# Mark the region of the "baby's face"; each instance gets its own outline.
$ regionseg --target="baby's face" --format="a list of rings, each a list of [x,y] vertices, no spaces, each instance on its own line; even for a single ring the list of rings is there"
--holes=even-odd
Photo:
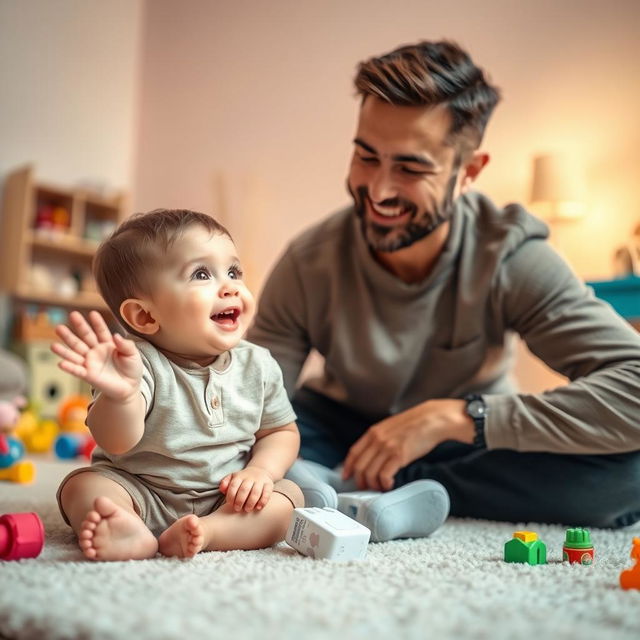
[[[173,243],[164,256],[164,266],[153,278],[153,293],[150,299],[150,310],[159,324],[159,331],[150,337],[153,343],[164,350],[184,358],[206,364],[215,356],[234,347],[246,332],[254,316],[255,304],[253,297],[242,281],[242,272],[234,243],[227,235],[214,234],[200,225],[194,225]]]

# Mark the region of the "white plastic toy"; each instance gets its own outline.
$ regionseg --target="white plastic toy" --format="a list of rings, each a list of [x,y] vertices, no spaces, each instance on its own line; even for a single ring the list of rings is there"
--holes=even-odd
[[[328,508],[309,507],[309,508],[295,508],[285,539],[288,544],[304,555],[319,559],[326,559],[336,561],[343,561],[360,560],[365,556],[370,536],[370,530],[358,522],[334,509]]]

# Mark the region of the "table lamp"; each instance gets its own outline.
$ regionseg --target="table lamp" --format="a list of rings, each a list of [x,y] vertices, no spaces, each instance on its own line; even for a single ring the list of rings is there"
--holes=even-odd
[[[585,190],[584,180],[580,169],[575,162],[570,162],[568,158],[561,154],[543,154],[534,156],[533,161],[533,175],[530,200],[532,210],[549,223],[577,220],[585,214],[584,196]]]

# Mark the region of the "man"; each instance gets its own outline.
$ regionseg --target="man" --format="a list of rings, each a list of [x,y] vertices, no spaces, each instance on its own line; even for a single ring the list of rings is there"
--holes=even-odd
[[[354,83],[362,99],[347,187],[355,203],[302,233],[288,247],[265,285],[251,339],[269,348],[281,366],[288,391],[292,394],[302,438],[301,457],[329,468],[343,464],[342,479],[325,474],[340,491],[349,478],[361,489],[387,491],[422,478],[442,482],[451,499],[451,515],[513,521],[532,521],[620,528],[640,519],[640,337],[605,304],[597,300],[546,242],[547,227],[516,204],[501,208],[469,188],[490,159],[480,147],[484,129],[500,97],[465,51],[450,42],[422,42],[361,63]],[[518,394],[509,375],[513,334],[519,334],[534,354],[569,379],[569,384],[540,394]],[[325,357],[323,373],[295,388],[301,367],[312,347]]]

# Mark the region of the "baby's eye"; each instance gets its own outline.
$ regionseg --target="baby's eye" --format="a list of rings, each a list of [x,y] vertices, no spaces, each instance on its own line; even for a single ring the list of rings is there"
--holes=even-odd
[[[192,280],[209,280],[210,276],[209,270],[203,267],[198,267],[193,273],[191,277]]]
[[[229,278],[234,279],[242,279],[243,275],[243,272],[239,265],[234,265],[229,269],[227,274]]]

